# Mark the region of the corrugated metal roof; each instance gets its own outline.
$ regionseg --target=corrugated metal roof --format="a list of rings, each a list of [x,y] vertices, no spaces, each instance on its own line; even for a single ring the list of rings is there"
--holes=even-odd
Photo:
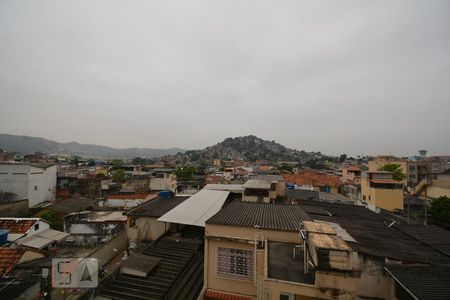
[[[54,241],[60,241],[69,236],[69,234],[64,232],[58,231],[49,228],[35,234],[41,237],[53,240]]]
[[[205,221],[218,212],[224,204],[229,194],[229,191],[221,191],[207,190],[203,189],[196,194],[192,196],[182,203],[158,219],[158,221],[191,225],[205,227]]]
[[[30,236],[17,240],[17,244],[26,246],[37,249],[42,249],[54,242],[60,241],[70,235],[64,232],[57,231],[52,229],[46,229],[36,233]]]
[[[53,240],[41,237],[37,235],[33,235],[24,238],[17,241],[18,244],[21,245],[27,246],[36,249],[42,249],[54,242]]]
[[[220,211],[206,222],[208,224],[214,224],[234,226],[245,227],[257,227],[264,229],[283,231],[296,231],[301,230],[302,222],[311,220],[304,210],[298,205],[270,204],[235,201],[225,206],[221,211]]]

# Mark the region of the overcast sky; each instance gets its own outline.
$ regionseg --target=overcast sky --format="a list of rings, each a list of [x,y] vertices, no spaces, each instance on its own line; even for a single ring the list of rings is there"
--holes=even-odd
[[[450,1],[444,1],[260,1],[91,1],[13,1],[0,1],[0,133],[39,136],[63,142],[75,141],[118,147],[165,147],[200,148],[217,143],[226,137],[253,134],[294,148],[331,154],[414,154],[423,147],[431,153],[450,153]]]

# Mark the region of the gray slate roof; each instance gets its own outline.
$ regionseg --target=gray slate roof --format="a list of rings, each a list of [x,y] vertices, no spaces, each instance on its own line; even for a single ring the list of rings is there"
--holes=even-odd
[[[153,200],[148,201],[124,213],[124,215],[137,216],[155,217],[159,218],[189,198],[190,197],[182,197],[176,196],[169,198],[163,198],[159,197]]]
[[[270,204],[249,202],[233,201],[212,217],[206,221],[206,224],[213,224],[234,226],[247,227],[253,227],[258,226],[263,229],[283,231],[298,231],[301,227],[302,221],[311,220],[310,218],[300,206],[296,205]]]
[[[383,213],[378,214],[364,207],[353,205],[311,201],[303,201],[300,206],[307,212],[312,219],[336,223],[348,232],[357,242],[349,242],[349,245],[356,251],[374,256],[383,257],[408,262],[416,262],[434,264],[450,264],[450,257],[441,251],[450,244],[446,244],[450,236],[450,232],[445,230],[440,231],[440,239],[442,242],[437,246],[425,239],[428,230],[432,234],[433,230],[440,230],[429,226],[420,226],[403,223],[389,214]],[[331,216],[324,214],[323,211],[331,213]],[[387,226],[395,220],[396,222],[390,227]],[[419,232],[423,232],[420,236],[423,241],[419,240]],[[412,232],[417,232],[415,238]]]
[[[56,202],[48,208],[54,211],[60,213],[67,214],[72,212],[76,212],[88,210],[96,205],[96,201],[92,199],[82,197],[76,198],[75,197]]]
[[[434,266],[408,266],[390,265],[385,267],[387,271],[411,293],[418,298],[422,300],[439,300],[450,299],[450,266],[446,265]]]

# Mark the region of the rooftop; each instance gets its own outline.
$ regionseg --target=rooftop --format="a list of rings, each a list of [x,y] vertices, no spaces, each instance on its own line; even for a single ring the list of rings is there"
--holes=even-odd
[[[290,243],[268,241],[268,278],[283,280],[294,282],[302,282],[304,283],[313,284],[315,280],[313,273],[305,275],[304,272],[304,257],[302,251],[296,251],[295,257],[293,257],[293,249],[295,249],[296,244]]]
[[[144,203],[124,213],[125,215],[136,216],[157,217],[161,217],[172,209],[185,201],[189,197],[183,197],[173,196],[175,197],[165,198],[159,197],[149,202]]]
[[[168,212],[158,219],[158,221],[191,225],[205,227],[205,221],[222,209],[229,195],[229,191],[219,191],[203,189],[194,195],[190,197],[185,201]]]
[[[450,299],[450,266],[446,265],[436,266],[413,266],[387,265],[385,268],[389,274],[407,290],[412,295],[417,299],[438,300]]]
[[[306,171],[301,173],[295,174],[283,174],[285,181],[299,185],[325,186],[337,187],[341,185],[341,181],[339,177],[335,175],[331,175],[315,171]]]
[[[211,190],[217,190],[235,192],[242,192],[243,188],[243,185],[239,184],[207,184],[204,188],[204,189]]]
[[[36,222],[40,220],[39,218],[0,218],[0,229],[7,230],[10,234],[14,234],[18,233],[23,234],[27,233]]]
[[[263,180],[270,181],[278,182],[279,181],[284,181],[284,180],[283,176],[279,175],[255,175],[257,176],[252,176],[251,179]]]
[[[298,205],[271,204],[233,201],[208,220],[207,219],[206,224],[211,224],[248,227],[253,228],[259,226],[259,228],[270,230],[287,231],[298,231],[301,227],[302,221],[307,221],[311,220],[304,210]]]
[[[58,231],[49,228],[44,230],[27,237],[25,237],[16,241],[18,244],[26,246],[37,249],[42,249],[54,242],[58,242],[66,238],[69,234],[59,231]]]
[[[76,197],[72,198],[66,199],[56,202],[48,208],[56,212],[67,214],[72,212],[76,212],[88,210],[97,204],[95,200],[83,197]]]
[[[370,255],[375,256],[393,259],[406,262],[415,262],[437,264],[450,263],[450,256],[443,251],[450,249],[450,232],[433,226],[414,225],[408,224],[388,213],[383,211],[378,214],[362,206],[310,201],[302,201],[301,207],[308,213],[309,217],[315,220],[323,221],[337,224],[356,241],[347,241],[351,248],[356,251]],[[425,237],[428,230],[435,237],[428,240]],[[325,211],[330,214],[322,213]]]
[[[20,260],[25,252],[25,251],[26,250],[22,249],[0,248],[0,278],[2,278],[12,271],[15,266]]]
[[[109,199],[147,199],[147,197],[152,198],[152,199],[157,197],[159,195],[156,193],[151,194],[143,193],[133,193],[131,194],[125,194],[109,195],[105,198],[108,200]]]
[[[254,179],[249,179],[251,180],[246,181],[244,185],[243,184],[243,188],[258,189],[270,189],[271,187],[271,181]]]

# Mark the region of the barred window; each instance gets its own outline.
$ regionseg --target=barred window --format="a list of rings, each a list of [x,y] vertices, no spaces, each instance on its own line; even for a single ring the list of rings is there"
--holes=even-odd
[[[241,278],[246,279],[252,279],[254,270],[254,250],[246,250],[218,247],[217,271],[219,275]]]

